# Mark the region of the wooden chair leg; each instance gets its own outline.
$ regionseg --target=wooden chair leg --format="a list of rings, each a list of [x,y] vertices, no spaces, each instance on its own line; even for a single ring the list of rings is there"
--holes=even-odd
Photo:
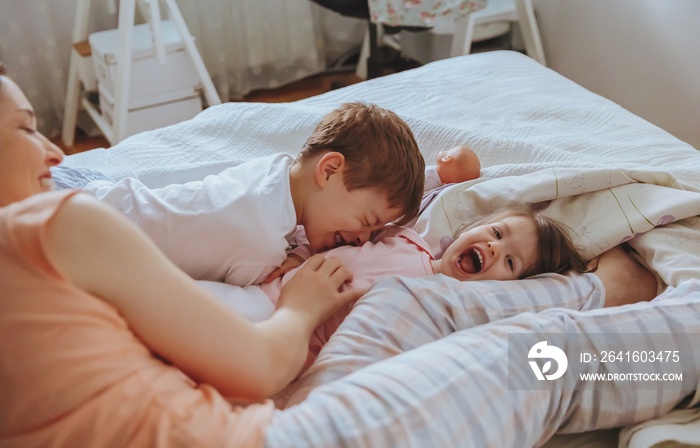
[[[469,54],[470,52],[475,26],[475,19],[474,14],[468,14],[468,15],[459,19],[455,23],[455,30],[452,41],[450,53],[450,57],[452,57]]]
[[[367,59],[367,78],[372,79],[380,76],[380,69],[381,67],[379,51],[379,35],[378,28],[382,26],[369,22],[369,55]]]
[[[523,36],[526,52],[531,57],[543,65],[547,66],[538,26],[536,20],[532,0],[515,0],[519,21]]]
[[[79,56],[73,48],[71,49],[69,73],[67,85],[62,128],[62,137],[63,143],[66,147],[70,147],[74,145],[75,130],[80,104],[80,92],[79,65],[81,61]],[[90,5],[90,0],[79,0],[76,5],[76,10],[74,28],[72,38],[73,45],[86,39],[88,35],[88,28]]]

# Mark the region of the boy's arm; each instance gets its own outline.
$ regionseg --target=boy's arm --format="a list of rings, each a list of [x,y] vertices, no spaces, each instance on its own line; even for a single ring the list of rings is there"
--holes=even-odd
[[[359,297],[361,290],[339,292],[339,287],[351,277],[337,260],[314,256],[282,291],[278,309],[269,320],[254,325],[231,312],[197,286],[193,280],[173,265],[142,232],[115,210],[84,195],[79,195],[68,200],[48,224],[45,240],[46,255],[59,273],[75,286],[104,300],[116,308],[147,347],[165,358],[198,381],[209,383],[225,395],[242,399],[255,400],[272,395],[293,379],[305,360],[309,338],[313,329],[344,304]]]

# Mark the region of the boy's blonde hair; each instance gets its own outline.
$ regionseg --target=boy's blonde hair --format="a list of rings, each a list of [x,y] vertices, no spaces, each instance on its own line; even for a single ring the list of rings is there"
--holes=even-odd
[[[305,143],[297,159],[302,162],[326,151],[340,152],[344,157],[346,162],[343,181],[349,191],[362,188],[371,188],[386,194],[390,207],[403,210],[403,216],[396,224],[404,224],[410,221],[417,215],[424,189],[425,163],[412,132],[407,124],[393,112],[375,105],[358,102],[346,103],[323,117]]]
[[[587,263],[575,246],[563,224],[536,211],[531,207],[501,209],[492,213],[477,216],[457,230],[455,237],[464,232],[478,226],[494,223],[510,217],[523,217],[529,219],[534,225],[537,240],[536,244],[538,251],[535,257],[535,261],[522,272],[520,279],[543,273],[564,273],[572,270],[579,273],[588,272]]]

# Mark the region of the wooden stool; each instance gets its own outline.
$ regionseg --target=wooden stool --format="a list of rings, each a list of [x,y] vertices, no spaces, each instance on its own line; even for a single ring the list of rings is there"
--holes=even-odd
[[[128,105],[126,100],[130,85],[132,50],[136,3],[137,0],[120,0],[118,30],[118,40],[117,61],[114,94],[113,119],[111,124],[104,119],[99,110],[86,98],[81,98],[81,81],[85,73],[81,68],[84,60],[77,50],[72,50],[63,120],[62,139],[66,147],[73,146],[78,111],[82,105],[110,143],[114,145],[126,137]],[[173,22],[198,75],[205,97],[209,105],[221,104],[221,101],[181,14],[174,0],[163,0],[169,16]],[[166,58],[161,31],[160,0],[139,0],[139,7],[150,25],[157,59],[161,62]],[[88,37],[87,29],[91,0],[78,0],[73,33],[73,46],[85,41]]]

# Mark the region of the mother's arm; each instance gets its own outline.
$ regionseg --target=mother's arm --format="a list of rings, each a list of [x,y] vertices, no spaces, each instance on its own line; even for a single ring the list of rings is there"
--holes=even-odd
[[[49,223],[44,241],[47,255],[59,273],[79,288],[105,300],[116,308],[147,347],[165,358],[197,380],[210,384],[227,396],[254,400],[269,396],[291,381],[303,364],[310,335],[314,328],[337,308],[359,296],[359,291],[354,290],[341,293],[337,289],[350,276],[337,260],[316,258],[302,270],[282,293],[278,310],[269,320],[254,325],[231,312],[198,287],[195,282],[171,263],[143,233],[117,211],[85,195],[77,195],[67,201]]]

